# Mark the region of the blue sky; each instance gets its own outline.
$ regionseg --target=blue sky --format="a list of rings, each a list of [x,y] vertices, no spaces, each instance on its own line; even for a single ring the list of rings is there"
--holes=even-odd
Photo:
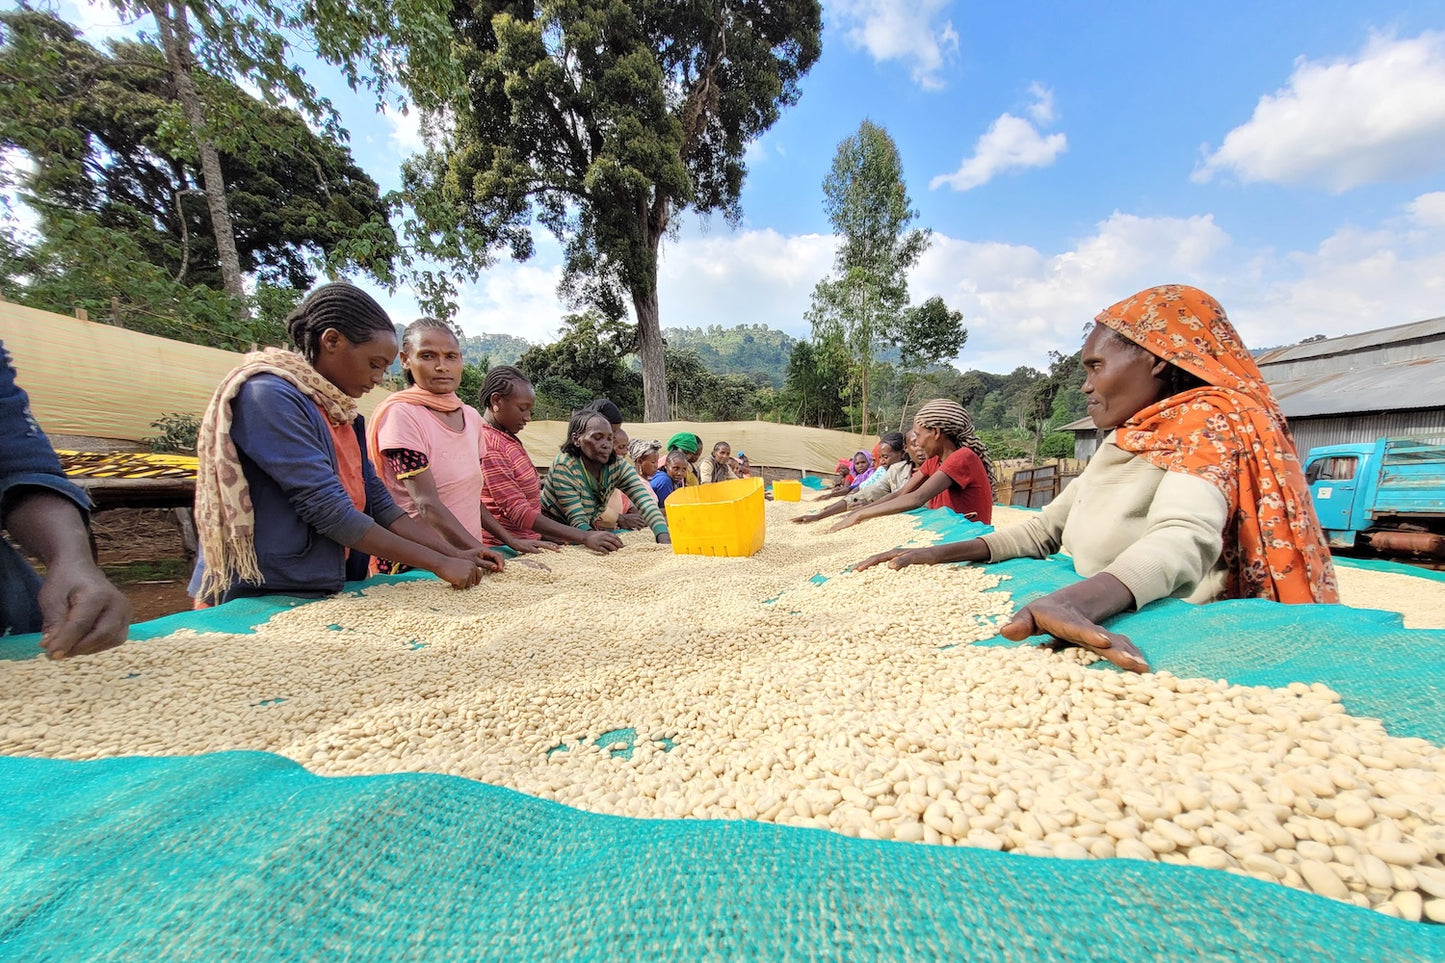
[[[970,336],[957,364],[1003,372],[1021,364],[1046,367],[1048,349],[1073,351],[1097,310],[1146,286],[1169,282],[1194,283],[1218,297],[1250,346],[1286,343],[1314,334],[1343,334],[1445,314],[1445,2],[1387,3],[1292,2],[967,4],[936,1],[835,0],[825,3],[823,56],[803,82],[802,98],[750,151],[741,226],[684,215],[678,237],[664,244],[660,299],[663,326],[764,323],[803,337],[812,286],[830,270],[834,243],[822,206],[821,185],[838,143],[867,118],[886,127],[898,143],[919,225],[934,230],[934,243],[910,278],[915,301],[937,294],[963,313]],[[525,265],[505,261],[464,285],[458,319],[467,332],[506,331],[539,342],[554,337],[564,308],[554,296],[560,269],[557,245],[539,233],[538,255]],[[351,95],[333,72],[311,71],[310,77],[341,109],[356,158],[384,187],[396,186],[399,161],[420,145],[415,118],[376,112],[370,99]],[[97,43],[118,22],[108,7],[79,9],[68,0],[59,9]],[[399,321],[419,313],[414,296],[376,291]]]

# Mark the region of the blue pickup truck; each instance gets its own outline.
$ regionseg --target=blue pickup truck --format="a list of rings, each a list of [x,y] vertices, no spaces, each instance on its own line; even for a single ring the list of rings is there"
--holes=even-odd
[[[1313,448],[1305,458],[1305,473],[1318,517],[1332,548],[1368,548],[1382,553],[1445,558],[1445,447],[1408,439],[1380,439],[1372,444],[1346,444]]]

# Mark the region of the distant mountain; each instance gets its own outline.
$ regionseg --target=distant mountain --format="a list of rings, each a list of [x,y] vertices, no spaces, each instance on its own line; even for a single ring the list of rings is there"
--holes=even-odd
[[[480,335],[463,337],[461,344],[464,360],[468,363],[481,363],[485,361],[489,366],[500,364],[515,364],[519,357],[534,345],[525,339],[508,334],[496,333],[485,333]]]
[[[719,325],[712,325],[706,328],[678,327],[664,329],[663,336],[671,349],[695,351],[705,366],[714,374],[741,374],[755,379],[761,375],[778,390],[783,387],[790,354],[798,339],[765,325],[753,324],[725,328]]]

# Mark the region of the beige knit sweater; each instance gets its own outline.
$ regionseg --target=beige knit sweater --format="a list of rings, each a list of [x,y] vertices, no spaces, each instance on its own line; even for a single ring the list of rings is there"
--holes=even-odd
[[[1197,477],[1164,471],[1117,447],[1111,432],[1083,472],[1046,508],[1023,524],[1003,528],[983,537],[994,562],[1016,557],[1044,557],[1061,550],[1072,557],[1076,573],[1086,578],[1104,571],[1117,577],[1133,594],[1137,608],[1169,595],[1197,603],[1215,600],[1223,590],[1226,575],[1222,562],[1223,532],[1227,517],[1227,501],[1213,484]]]

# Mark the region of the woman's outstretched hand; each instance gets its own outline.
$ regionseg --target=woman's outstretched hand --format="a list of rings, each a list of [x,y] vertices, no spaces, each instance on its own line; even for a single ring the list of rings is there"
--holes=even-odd
[[[1094,652],[1123,669],[1135,672],[1148,672],[1149,666],[1142,653],[1127,636],[1109,631],[1091,620],[1072,604],[1049,595],[1030,603],[1019,610],[1000,630],[999,635],[1014,641],[1022,641],[1034,635],[1048,635],[1063,642],[1079,645]]]
[[[887,563],[890,568],[895,570],[917,564],[932,564],[933,560],[927,553],[927,549],[912,549],[897,548],[873,555],[852,567],[854,571],[862,571],[880,564]]]

